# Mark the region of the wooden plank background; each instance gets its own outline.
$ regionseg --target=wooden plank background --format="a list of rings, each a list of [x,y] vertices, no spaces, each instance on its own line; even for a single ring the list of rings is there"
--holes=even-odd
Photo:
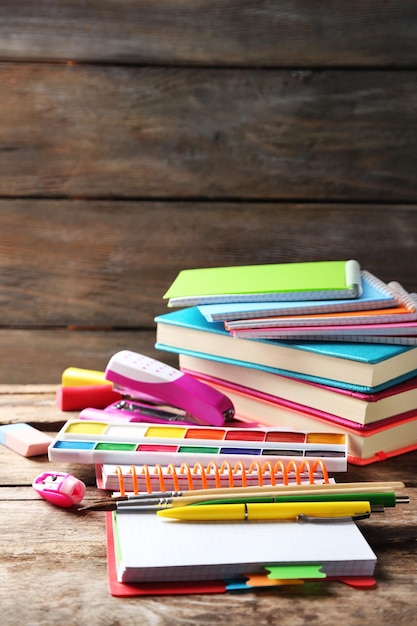
[[[174,356],[154,351],[154,316],[166,310],[162,295],[180,268],[212,265],[352,258],[384,280],[399,280],[409,291],[417,291],[416,267],[417,237],[416,121],[417,4],[410,1],[325,1],[313,3],[308,0],[173,1],[93,0],[88,2],[7,0],[0,5],[0,383],[58,383],[63,369],[69,365],[102,369],[113,352],[125,346],[176,363]]]

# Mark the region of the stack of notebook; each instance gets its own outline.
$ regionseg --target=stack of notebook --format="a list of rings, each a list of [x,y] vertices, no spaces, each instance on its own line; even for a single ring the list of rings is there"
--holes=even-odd
[[[365,464],[417,448],[417,300],[415,294],[409,294],[396,282],[386,284],[366,270],[361,270],[357,261],[329,261],[323,262],[185,270],[178,275],[165,295],[169,306],[177,309],[157,317],[157,349],[178,353],[181,369],[221,390],[232,399],[239,419],[265,425],[337,433],[347,433],[349,462]]]

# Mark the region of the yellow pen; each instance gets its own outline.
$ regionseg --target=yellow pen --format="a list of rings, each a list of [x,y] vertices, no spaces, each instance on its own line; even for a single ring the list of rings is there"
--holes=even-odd
[[[335,520],[339,518],[368,517],[371,512],[371,504],[366,501],[353,501],[349,502],[304,502],[282,503],[248,503],[192,506],[188,506],[164,509],[157,512],[157,516],[187,521],[209,521],[254,520],[294,520],[301,521],[311,519],[325,518]]]

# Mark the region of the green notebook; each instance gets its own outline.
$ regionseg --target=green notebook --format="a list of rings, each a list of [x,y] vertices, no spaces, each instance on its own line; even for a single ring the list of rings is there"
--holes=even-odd
[[[339,299],[344,298],[348,299],[357,298],[362,292],[359,262],[353,260],[345,261],[324,261],[296,263],[253,265],[190,269],[182,270],[177,276],[163,297],[168,300],[168,306],[192,306],[213,303],[236,302],[312,300]]]

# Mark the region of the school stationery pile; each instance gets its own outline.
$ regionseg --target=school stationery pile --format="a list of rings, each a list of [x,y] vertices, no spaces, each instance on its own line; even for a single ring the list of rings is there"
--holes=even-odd
[[[327,469],[343,471],[348,467],[345,435],[260,428],[234,419],[234,406],[226,395],[167,364],[128,350],[122,350],[112,356],[104,372],[67,368],[62,375],[62,386],[57,392],[57,404],[62,407],[64,397],[72,407],[85,403],[78,420],[69,420],[48,450],[50,460],[96,464],[99,487],[109,489],[154,491],[157,487],[164,492],[169,484],[172,489],[218,487],[282,482],[283,484],[313,482],[327,479]],[[119,400],[100,410],[104,398],[108,398],[108,383]],[[87,406],[91,400],[96,406]]]
[[[181,271],[164,296],[170,307],[185,307],[157,316],[157,349],[178,353],[181,369],[227,395],[234,402],[237,418],[265,425],[347,434],[349,462],[365,464],[417,448],[417,296],[408,293],[396,282],[385,283],[353,261],[320,262],[194,269]]]
[[[175,593],[222,592],[232,590],[245,590],[290,584],[301,584],[308,581],[337,581],[363,588],[375,586],[374,571],[377,558],[354,521],[384,512],[385,508],[408,502],[408,497],[395,493],[405,487],[401,482],[385,483],[337,483],[249,488],[205,489],[192,492],[117,495],[85,507],[81,510],[106,510],[110,592],[120,596]]]
[[[230,426],[234,406],[224,394],[165,364],[125,349],[113,355],[104,373],[97,373],[99,385],[111,380],[123,398],[101,411],[91,407],[80,412],[79,419],[69,419],[48,447],[49,460],[93,464],[97,467],[98,485],[117,492],[80,508],[85,511],[98,510],[106,512],[109,589],[114,596],[219,592],[303,583],[307,581],[337,581],[364,588],[373,586],[376,557],[355,522],[407,501],[409,497],[396,494],[405,487],[402,482],[336,484],[327,472],[347,470],[346,436],[342,434],[260,427],[237,421]],[[89,386],[85,371],[66,371],[71,385],[79,374]],[[160,404],[170,399],[179,403],[173,412]],[[110,487],[108,482],[112,472],[117,481]],[[205,425],[195,423],[192,418],[199,418]],[[152,397],[147,406],[143,395]]]
[[[336,484],[328,472],[347,470],[349,433],[344,427],[293,406],[296,400],[285,400],[273,395],[276,381],[281,378],[287,394],[303,385],[319,388],[314,402],[332,407],[331,396],[352,385],[389,384],[396,376],[408,380],[415,349],[409,347],[365,345],[393,350],[388,359],[398,367],[395,374],[381,361],[355,360],[331,351],[339,342],[315,351],[312,343],[234,337],[222,322],[207,321],[194,300],[188,300],[185,308],[157,318],[157,346],[179,353],[182,371],[127,350],[114,354],[98,384],[113,382],[112,392],[120,395],[102,410],[94,407],[82,410],[78,419],[68,421],[49,446],[49,460],[95,464],[99,486],[116,492],[81,509],[105,511],[110,592],[117,596],[223,592],[319,581],[337,581],[363,588],[374,586],[375,555],[355,521],[372,517],[409,499],[396,494],[405,484],[368,482]],[[382,308],[395,298],[388,288],[375,289],[376,282],[360,272],[357,262],[335,262],[283,268],[281,287],[263,278],[264,268],[257,266],[248,272],[268,307],[273,296],[281,304],[344,302],[351,307],[364,299]],[[214,280],[209,297],[244,300],[247,308],[256,294],[245,295],[249,282],[246,276],[234,280],[229,293],[222,294]],[[257,405],[251,414],[240,409],[239,397],[248,397],[263,406],[270,405],[274,416],[269,426]],[[199,362],[205,366],[236,366],[237,383],[225,372],[199,370]],[[271,376],[271,391],[256,391],[254,376]],[[296,415],[311,419],[309,428],[298,425]],[[74,402],[76,393],[60,394],[62,400]],[[358,406],[356,418],[367,424]],[[402,402],[411,402],[403,388]],[[239,369],[248,376],[244,386]],[[345,342],[349,352],[356,344]],[[184,300],[172,300],[176,304],[184,305]]]

